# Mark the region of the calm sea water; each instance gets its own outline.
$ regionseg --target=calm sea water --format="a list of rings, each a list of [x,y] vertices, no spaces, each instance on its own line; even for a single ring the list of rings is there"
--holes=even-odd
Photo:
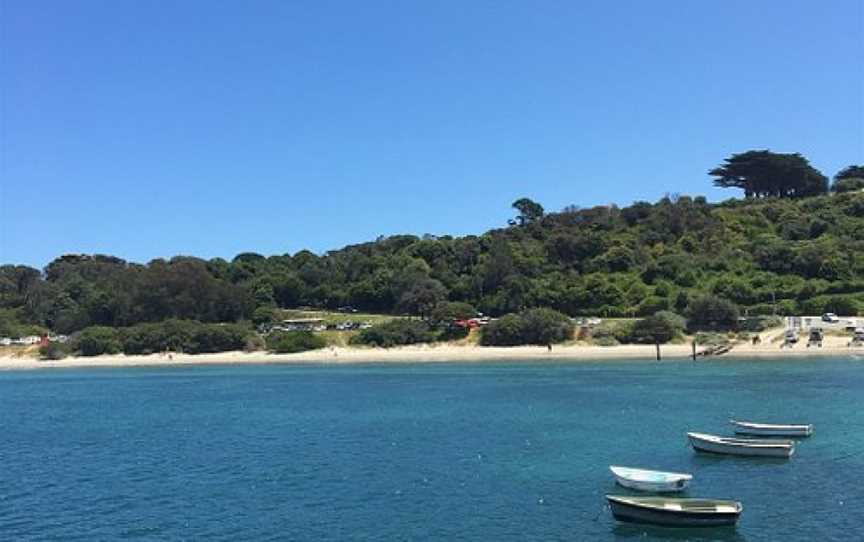
[[[642,540],[864,540],[864,360],[848,358],[806,361],[537,363],[322,366],[268,366],[63,370],[0,373],[0,540]],[[745,511],[737,528],[692,530],[644,527],[616,523],[604,505],[604,493],[620,493],[607,469],[609,463],[694,472],[690,496],[739,499]],[[686,430],[727,433],[728,417],[813,422],[817,431],[789,461],[697,455],[686,445]]]

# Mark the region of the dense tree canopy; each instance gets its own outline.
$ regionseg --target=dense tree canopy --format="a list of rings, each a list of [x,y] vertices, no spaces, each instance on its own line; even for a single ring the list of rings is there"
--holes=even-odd
[[[542,218],[544,211],[543,207],[538,203],[528,198],[522,198],[515,201],[511,206],[519,212],[515,220],[518,225],[524,225],[533,222]]]
[[[854,178],[864,178],[864,165],[850,165],[838,172],[835,176],[835,180],[847,179]]]
[[[864,166],[858,165],[850,165],[839,172],[834,177],[835,181],[832,187],[832,192],[840,193],[864,190]]]
[[[799,154],[774,153],[768,150],[754,151],[756,150],[733,155],[725,160],[724,164],[711,170],[709,174],[715,177],[714,184],[721,187],[731,187],[743,189],[746,197],[803,197],[823,194],[828,191],[828,179],[810,165],[809,161]]]
[[[125,327],[175,320],[210,322],[270,321],[274,309],[304,306],[334,309],[347,306],[370,312],[409,314],[435,319],[473,315],[478,310],[495,317],[545,306],[570,316],[646,317],[661,311],[690,312],[698,318],[719,306],[700,306],[706,296],[719,300],[727,315],[738,309],[743,314],[793,314],[840,306],[845,313],[864,310],[864,193],[851,192],[803,198],[757,198],[712,204],[700,197],[668,196],[655,203],[638,202],[628,207],[604,206],[542,214],[519,225],[463,237],[398,235],[317,255],[308,251],[267,257],[247,252],[231,260],[181,257],[138,264],[103,255],[65,255],[53,261],[43,271],[19,265],[0,265],[0,336],[15,336],[46,328],[66,334],[92,326]]]

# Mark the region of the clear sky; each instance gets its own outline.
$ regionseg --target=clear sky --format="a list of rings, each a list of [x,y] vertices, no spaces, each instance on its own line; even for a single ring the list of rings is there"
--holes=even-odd
[[[714,201],[738,194],[713,188],[706,172],[729,154],[755,148],[802,153],[826,175],[864,159],[864,21],[863,1],[554,1],[550,0],[336,1],[88,1],[0,0],[0,152],[0,262],[42,266],[63,252],[106,253],[137,261],[180,254],[230,258],[243,250],[276,255],[306,248],[319,252],[396,233],[469,234],[506,224],[512,201],[526,195],[554,211],[566,206],[656,200],[668,192],[704,194]]]

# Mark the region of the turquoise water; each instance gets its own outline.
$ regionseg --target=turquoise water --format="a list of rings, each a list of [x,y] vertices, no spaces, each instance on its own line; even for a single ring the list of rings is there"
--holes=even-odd
[[[864,540],[864,359],[821,359],[810,361],[536,363],[321,366],[256,366],[74,370],[0,373],[0,540],[668,540]],[[739,499],[745,510],[737,529],[683,530],[617,524],[604,506],[604,493],[620,493],[607,469],[609,464],[676,470],[696,475],[689,496]],[[728,417],[813,422],[817,431],[789,461],[697,455],[686,446],[686,430],[726,433]]]

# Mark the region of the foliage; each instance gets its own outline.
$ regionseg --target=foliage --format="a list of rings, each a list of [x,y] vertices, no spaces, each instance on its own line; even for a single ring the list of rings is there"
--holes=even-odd
[[[746,198],[757,197],[801,197],[825,194],[829,188],[827,178],[809,164],[809,161],[799,154],[789,154],[775,153],[765,150],[734,154],[725,160],[724,164],[712,170],[708,173],[716,178],[714,184],[721,187],[732,187],[744,189]]]
[[[632,336],[634,324],[632,321],[608,321],[603,322],[592,330],[591,335],[591,339],[594,344],[601,346],[611,346],[629,342]]]
[[[684,330],[685,324],[685,320],[677,314],[666,311],[662,311],[638,321],[633,325],[632,336],[632,342],[638,343],[657,344],[662,344],[670,341],[680,334]]]
[[[518,225],[525,225],[536,221],[543,217],[544,211],[543,207],[538,203],[528,198],[522,198],[515,201],[511,206],[519,212],[515,220]]]
[[[246,337],[245,343],[243,347],[243,351],[248,353],[266,350],[267,347],[266,342],[262,337],[256,334],[251,334]]]
[[[260,306],[253,312],[251,320],[256,325],[264,325],[273,323],[276,319],[275,314],[275,308],[270,306]]]
[[[324,348],[327,345],[325,339],[309,331],[277,331],[269,334],[266,339],[266,346],[269,351],[277,353],[294,353]]]
[[[64,344],[56,342],[51,342],[46,345],[39,346],[39,353],[40,359],[47,360],[61,360],[68,356],[70,352],[70,348]]]
[[[864,179],[864,165],[850,165],[838,172],[835,176],[835,180],[852,179]]]
[[[436,335],[429,323],[419,320],[399,319],[382,323],[361,331],[350,340],[350,344],[374,346],[387,348],[400,345],[431,342],[436,339]]]
[[[71,333],[93,326],[128,328],[177,320],[215,323],[266,322],[275,309],[334,310],[347,307],[360,312],[392,315],[405,312],[443,323],[457,313],[468,316],[467,306],[494,317],[545,306],[570,316],[645,317],[667,310],[684,315],[694,299],[708,295],[723,298],[737,305],[743,314],[801,314],[825,304],[827,297],[846,296],[861,305],[864,288],[864,192],[849,192],[803,197],[808,188],[790,188],[789,181],[820,178],[799,157],[756,151],[760,158],[749,164],[735,159],[729,182],[750,183],[751,198],[713,204],[700,197],[672,194],[653,203],[637,202],[625,208],[609,205],[547,213],[533,200],[520,201],[517,225],[466,237],[396,235],[319,254],[306,251],[271,256],[243,253],[231,260],[181,257],[138,264],[103,255],[68,255],[59,257],[42,270],[13,265],[0,265],[0,336],[14,336],[25,331]],[[130,349],[152,351],[190,347],[186,328],[168,325],[160,339],[132,333]],[[846,168],[834,180],[855,179],[858,169]],[[755,164],[760,170],[735,177]],[[793,197],[765,197],[770,193]],[[456,312],[449,303],[462,304]]]
[[[704,295],[692,300],[687,309],[688,326],[692,330],[727,330],[736,329],[738,324],[739,312],[735,304],[725,299],[709,295]]]
[[[122,330],[123,352],[127,354],[149,354],[159,352],[183,352],[192,354],[239,350],[244,349],[248,338],[254,333],[247,327],[240,324],[209,324],[193,321],[172,319],[157,323],[140,324]]]
[[[864,190],[864,176],[857,178],[847,178],[837,179],[832,186],[832,191],[838,193],[852,192]]]
[[[401,296],[399,302],[399,308],[407,313],[424,317],[428,317],[434,307],[446,299],[447,291],[445,287],[437,280],[429,278],[425,278],[418,281],[411,285]]]
[[[431,314],[431,319],[436,322],[449,322],[453,320],[463,320],[472,318],[477,315],[477,309],[471,304],[463,302],[441,302],[436,305]]]
[[[523,322],[521,318],[518,314],[508,314],[492,322],[482,330],[481,335],[480,344],[484,346],[513,346],[525,344],[523,337]]]
[[[801,303],[801,312],[804,314],[817,316],[826,313],[833,313],[842,316],[857,316],[861,310],[862,302],[851,296],[833,295],[835,296],[817,296]]]
[[[570,318],[560,312],[546,308],[536,308],[527,310],[517,314],[509,314],[491,323],[482,329],[480,344],[484,346],[510,346],[530,344],[545,345],[567,341],[573,338],[574,325]]]
[[[106,354],[115,354],[120,352],[122,348],[121,340],[118,332],[116,329],[104,326],[93,326],[85,329],[78,335],[74,342],[73,346],[83,356],[96,356]]]

